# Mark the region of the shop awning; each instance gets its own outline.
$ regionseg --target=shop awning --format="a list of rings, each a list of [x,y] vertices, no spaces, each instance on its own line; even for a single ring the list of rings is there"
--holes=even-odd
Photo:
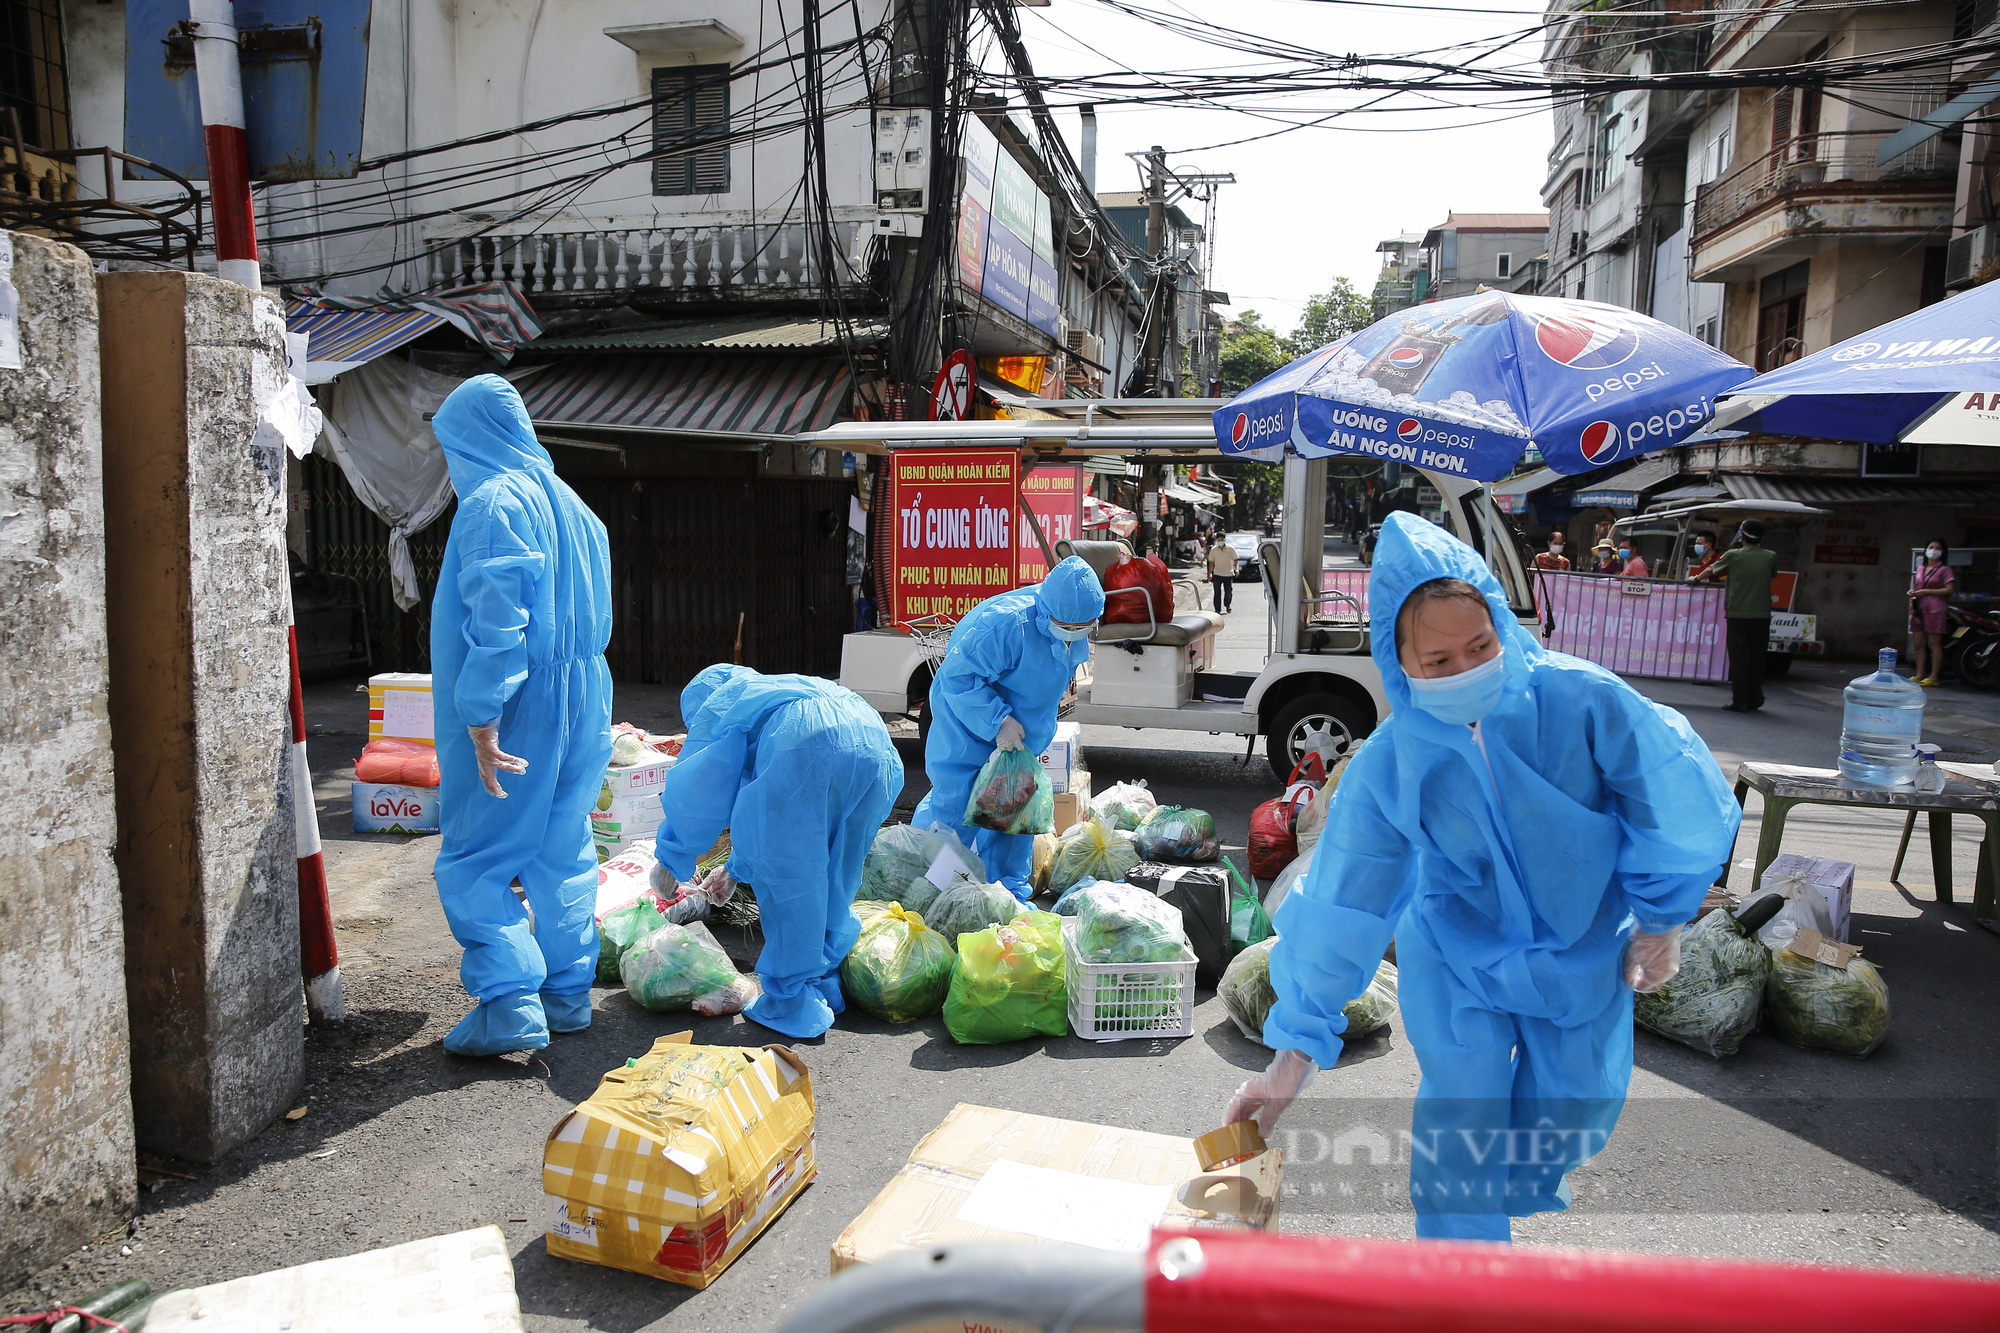
[[[1680,468],[1679,460],[1666,456],[1658,456],[1641,461],[1615,475],[1597,477],[1575,493],[1572,502],[1578,507],[1636,508],[1644,492],[1665,482],[1678,475]]]
[[[1726,499],[1731,495],[1728,487],[1715,483],[1701,483],[1682,487],[1654,496],[1651,503],[1656,507],[1663,504],[1681,504],[1700,501]]]
[[[1512,496],[1525,496],[1564,479],[1563,475],[1550,468],[1543,468],[1494,483],[1488,490],[1493,497]]]
[[[1888,503],[1964,506],[1989,504],[1995,500],[1993,493],[1974,486],[1915,483],[1844,476],[1831,476],[1725,473],[1722,478],[1731,495],[1740,499],[1791,501],[1809,505]]]
[[[568,357],[518,381],[524,401],[536,426],[585,427],[611,431],[762,438],[824,429],[833,423],[850,396],[852,381],[845,359],[826,357],[718,356],[590,356]]]
[[[1192,505],[1198,505],[1212,507],[1221,504],[1220,497],[1212,493],[1184,482],[1164,487],[1161,493],[1169,499]]]
[[[287,332],[308,334],[307,363],[302,377],[309,384],[324,383],[344,371],[380,356],[447,322],[502,363],[541,334],[543,326],[517,285],[510,281],[493,282],[378,301],[310,295],[286,301]]]

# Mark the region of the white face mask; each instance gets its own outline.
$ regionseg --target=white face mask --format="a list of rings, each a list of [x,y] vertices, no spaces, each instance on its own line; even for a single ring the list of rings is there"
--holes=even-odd
[[[1941,559],[1943,553],[1941,549],[1936,547],[1929,547],[1925,553],[1927,558],[1933,560]]]
[[[1552,542],[1549,546],[1549,551],[1554,554],[1560,554],[1563,549],[1563,543],[1559,542]]]

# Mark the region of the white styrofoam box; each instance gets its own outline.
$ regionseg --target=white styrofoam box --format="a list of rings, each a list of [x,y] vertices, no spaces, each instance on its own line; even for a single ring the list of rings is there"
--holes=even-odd
[[[636,796],[658,795],[664,788],[667,774],[676,764],[677,756],[661,755],[639,764],[627,766],[607,766],[602,790],[614,798]]]
[[[352,782],[353,831],[358,832],[434,833],[440,832],[438,788],[357,782]]]
[[[1840,941],[1847,942],[1849,938],[1852,894],[1856,865],[1843,861],[1781,853],[1768,865],[1760,883],[1760,889],[1776,887],[1798,873],[1821,892],[1832,911],[1834,933]]]
[[[1125,651],[1093,651],[1092,704],[1108,706],[1180,708],[1192,698],[1193,664],[1185,648],[1147,645],[1136,654]]]
[[[1081,728],[1079,723],[1072,721],[1060,721],[1056,726],[1053,739],[1039,757],[1056,793],[1068,791],[1074,770],[1081,764]]]
[[[370,738],[393,738],[435,743],[435,730],[431,675],[427,673],[394,673],[375,673],[368,680]]]

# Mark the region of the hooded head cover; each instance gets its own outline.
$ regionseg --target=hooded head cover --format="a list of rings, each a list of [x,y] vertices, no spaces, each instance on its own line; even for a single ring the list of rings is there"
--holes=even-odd
[[[716,664],[702,670],[684,688],[680,703],[681,717],[684,726],[690,726],[702,707],[717,690],[730,682],[757,675],[752,669],[744,666],[728,664]]]
[[[1074,625],[1088,623],[1101,617],[1105,603],[1105,597],[1100,580],[1090,565],[1080,557],[1070,556],[1056,564],[1036,590],[1037,603],[1046,619]]]
[[[1422,736],[1433,736],[1432,727],[1448,732],[1454,727],[1417,708],[1397,650],[1396,623],[1403,604],[1417,586],[1438,578],[1456,578],[1471,584],[1484,598],[1504,650],[1508,694],[1525,690],[1528,673],[1546,654],[1544,648],[1519,625],[1497,580],[1477,552],[1432,522],[1398,511],[1383,522],[1370,578],[1371,649],[1400,730],[1409,729]]]
[[[489,373],[465,381],[447,397],[433,418],[432,428],[446,456],[453,486],[459,497],[466,497],[495,475],[528,469],[553,470],[553,460],[537,439],[527,411],[518,391],[507,380]]]

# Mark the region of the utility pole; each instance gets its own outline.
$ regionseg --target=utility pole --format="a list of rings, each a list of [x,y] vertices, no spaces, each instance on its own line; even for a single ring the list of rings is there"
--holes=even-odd
[[[1171,343],[1168,334],[1177,282],[1170,281],[1167,271],[1168,251],[1165,150],[1156,144],[1147,152],[1147,247],[1149,264],[1142,364],[1145,368],[1144,396],[1175,397],[1174,373],[1165,365]],[[1141,465],[1141,507],[1140,554],[1161,549],[1161,465],[1148,461]]]

